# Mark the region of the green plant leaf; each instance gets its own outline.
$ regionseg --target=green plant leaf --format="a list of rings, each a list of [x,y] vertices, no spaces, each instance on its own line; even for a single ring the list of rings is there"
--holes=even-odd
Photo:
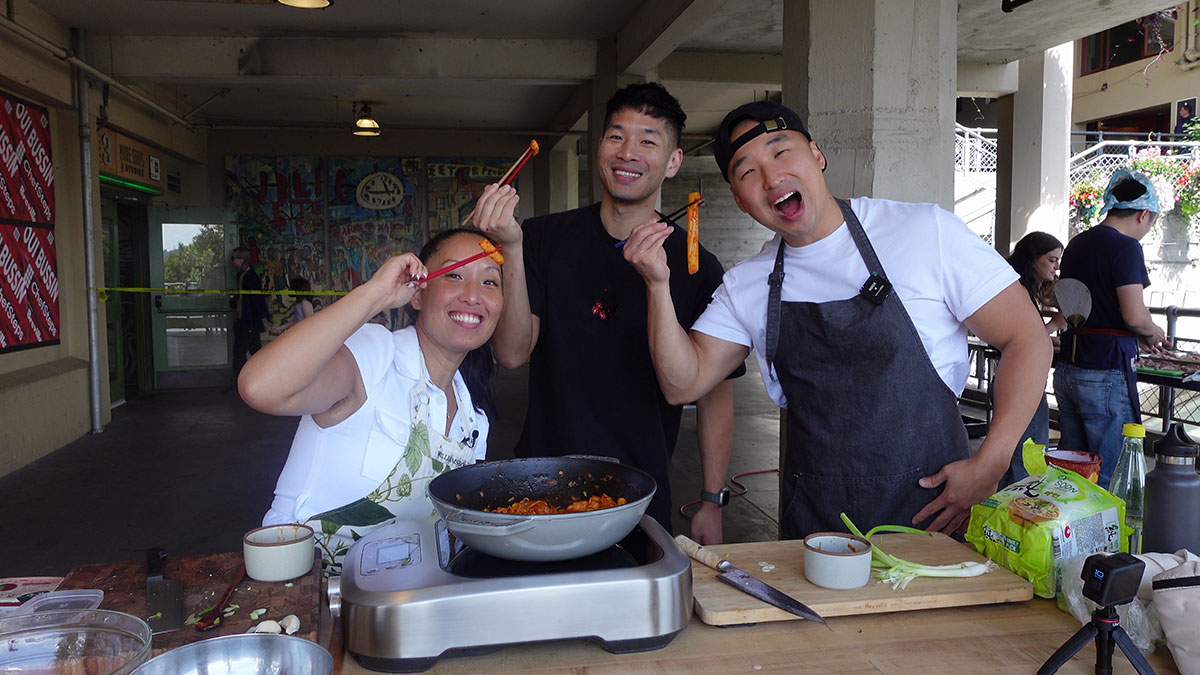
[[[413,426],[408,439],[403,456],[408,473],[412,475],[416,474],[424,457],[429,455],[428,427],[424,424],[418,424]]]
[[[340,526],[365,526],[378,524],[392,518],[392,514],[385,508],[365,498],[361,498],[350,504],[314,516],[308,520],[320,519],[323,532],[332,533],[337,531]],[[327,529],[332,526],[333,530]]]

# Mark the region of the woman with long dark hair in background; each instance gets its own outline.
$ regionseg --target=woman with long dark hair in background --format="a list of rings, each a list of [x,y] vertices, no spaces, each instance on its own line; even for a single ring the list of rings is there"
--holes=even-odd
[[[316,532],[326,574],[340,575],[341,559],[355,539],[392,520],[428,518],[434,510],[425,490],[429,481],[438,474],[485,458],[490,414],[494,408],[494,367],[489,342],[502,310],[501,265],[487,256],[430,280],[427,272],[480,253],[481,231],[452,229],[434,236],[417,256],[410,253],[391,258],[366,282],[327,308],[299,322],[249,360],[239,379],[240,394],[251,407],[269,414],[303,415],[263,525],[297,522],[310,524]],[[415,322],[394,332],[369,321],[381,312],[408,304],[415,312]]]
[[[1064,247],[1056,237],[1047,233],[1034,231],[1027,234],[1018,241],[1008,259],[1009,263],[1020,276],[1020,282],[1029,294],[1030,299],[1040,311],[1056,308],[1053,292],[1053,288]],[[1049,434],[1049,411],[1047,397],[1043,392],[1040,404],[1015,451],[1008,471],[1002,480],[1004,486],[1028,476],[1022,460],[1022,445],[1026,438],[1044,446],[1048,444]],[[1047,333],[1055,330],[1047,321]]]

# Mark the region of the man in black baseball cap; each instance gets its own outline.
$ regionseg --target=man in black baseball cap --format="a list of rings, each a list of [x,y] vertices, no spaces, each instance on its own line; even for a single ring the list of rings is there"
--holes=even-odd
[[[731,159],[738,149],[761,134],[789,130],[799,132],[811,141],[812,137],[797,113],[779,103],[764,100],[743,104],[726,115],[718,129],[714,145],[714,156],[724,179],[729,182],[727,171]],[[733,136],[734,127],[748,120],[755,123],[749,131]]]
[[[662,390],[669,401],[687,401],[706,392],[754,349],[769,396],[787,411],[787,447],[781,470],[782,537],[799,538],[816,531],[845,529],[838,515],[844,511],[861,529],[883,524],[912,524],[953,534],[966,527],[970,507],[992,495],[1042,395],[1052,351],[1045,329],[1010,265],[956,217],[935,205],[865,198],[835,200],[825,181],[826,158],[794,111],[778,103],[762,101],[743,105],[727,115],[718,128],[713,153],[739,208],[778,236],[758,254],[732,268],[689,334],[677,322],[669,293],[673,280],[661,247],[671,229],[651,221],[635,229],[624,247],[625,255],[647,282],[651,354]],[[1002,352],[995,387],[995,413],[983,446],[972,457],[956,401],[969,373],[967,328]]]

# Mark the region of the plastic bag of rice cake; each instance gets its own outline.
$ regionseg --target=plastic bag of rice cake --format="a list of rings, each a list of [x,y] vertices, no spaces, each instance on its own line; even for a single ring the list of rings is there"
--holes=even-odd
[[[1073,557],[1102,551],[1117,552],[1128,546],[1120,533],[1126,507],[1123,501],[1076,473],[1049,464],[1042,474],[1032,475],[1005,488],[980,504],[972,507],[966,538],[982,554],[1033,583],[1035,595],[1052,599],[1059,588],[1059,562]]]

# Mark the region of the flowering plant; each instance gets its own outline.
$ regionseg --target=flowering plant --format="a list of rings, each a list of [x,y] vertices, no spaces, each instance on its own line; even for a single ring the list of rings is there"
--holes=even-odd
[[[1071,210],[1071,219],[1083,225],[1090,225],[1096,218],[1103,203],[1102,195],[1104,190],[1088,183],[1078,183],[1072,187],[1069,202]]]
[[[1158,193],[1161,212],[1166,213],[1177,207],[1188,219],[1200,212],[1200,166],[1192,162],[1188,162],[1188,155],[1164,155],[1159,147],[1153,146],[1138,152],[1133,158],[1132,168],[1145,174],[1150,178]]]
[[[1184,170],[1176,180],[1175,189],[1179,209],[1189,220],[1200,212],[1200,167],[1193,165]]]

